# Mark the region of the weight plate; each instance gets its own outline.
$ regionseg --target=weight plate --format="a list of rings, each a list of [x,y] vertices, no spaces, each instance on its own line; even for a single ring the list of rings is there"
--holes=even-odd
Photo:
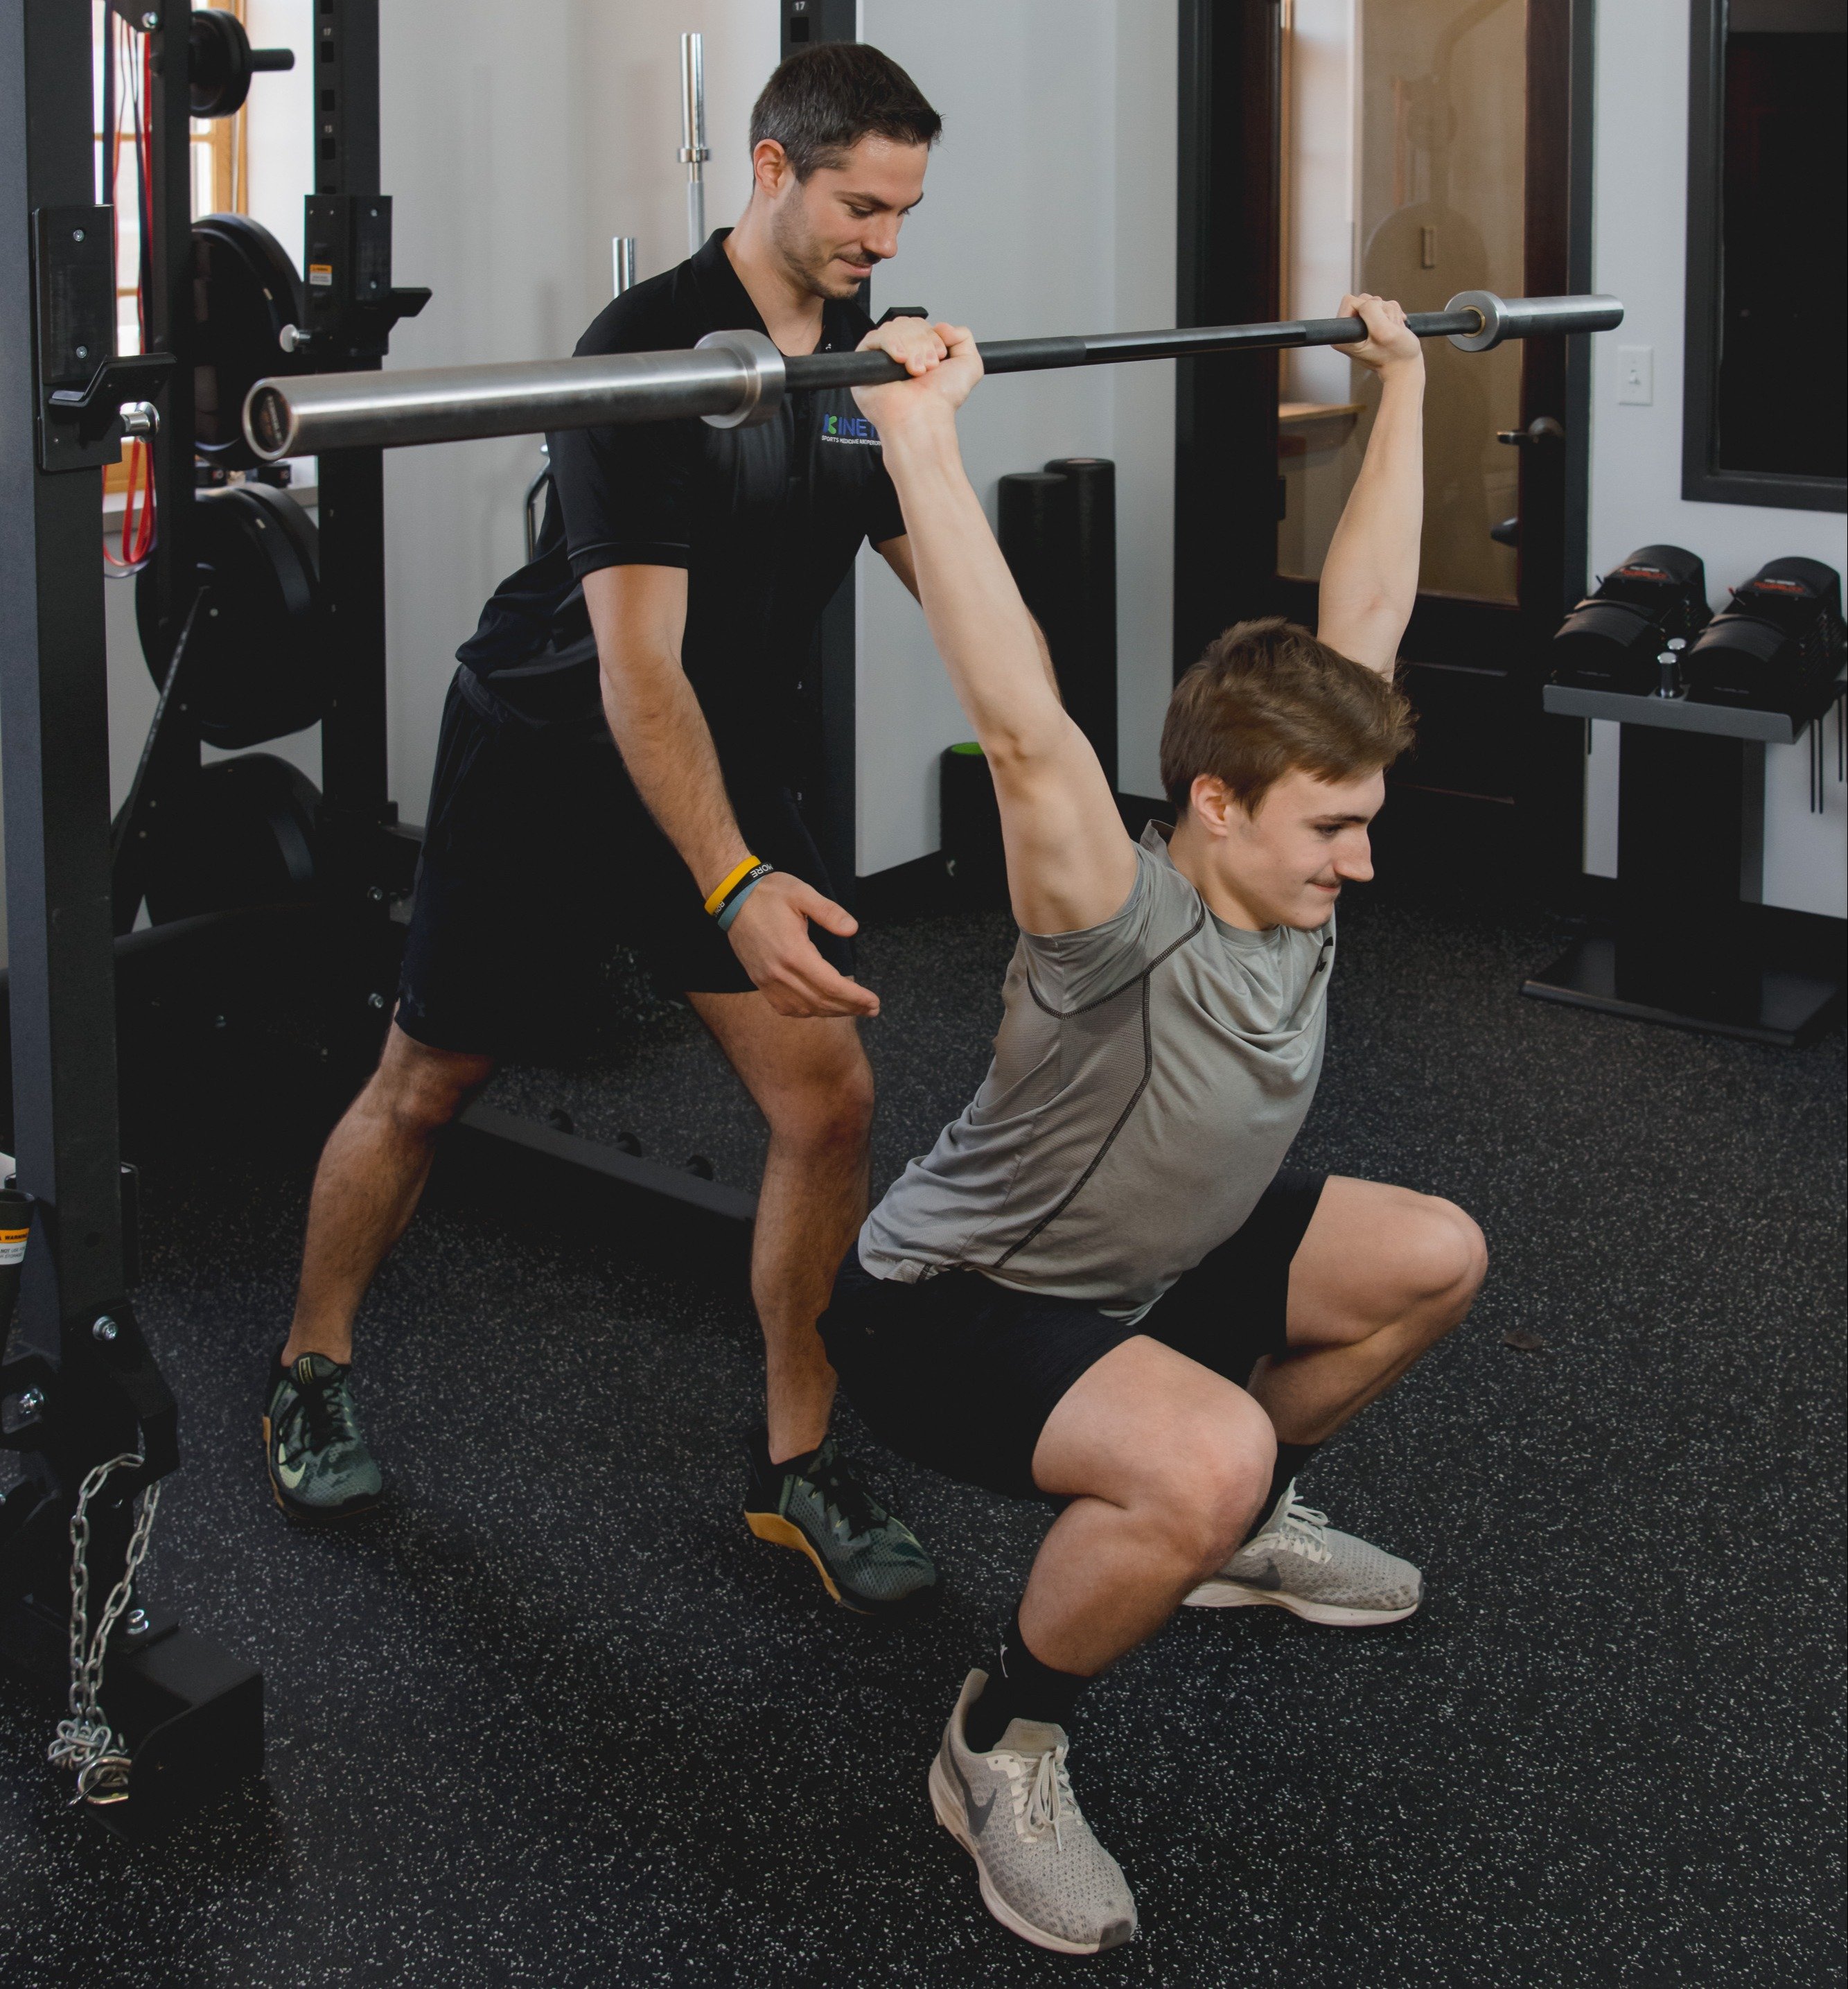
[[[198,493],[194,511],[198,582],[211,592],[195,618],[188,662],[187,714],[207,744],[234,750],[301,730],[320,720],[327,700],[320,651],[323,634],[318,571],[318,535],[312,520],[288,493],[266,484],[246,483]],[[154,571],[151,567],[137,580],[137,616],[145,658],[157,684],[164,683],[169,657],[160,639]]]
[[[192,239],[195,326],[195,439],[198,455],[225,469],[250,469],[259,463],[243,437],[242,410],[249,388],[259,378],[300,373],[306,364],[301,354],[285,352],[279,341],[283,327],[303,322],[300,281],[288,252],[268,230],[245,215],[215,214],[195,222]]]
[[[313,891],[319,789],[300,770],[274,755],[250,754],[206,764],[183,790],[178,818],[165,824],[151,854],[147,893],[149,918],[156,925],[199,913],[306,899]]]

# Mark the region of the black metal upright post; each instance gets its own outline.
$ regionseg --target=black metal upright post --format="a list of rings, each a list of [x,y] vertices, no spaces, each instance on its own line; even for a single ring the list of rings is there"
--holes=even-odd
[[[819,680],[823,761],[821,805],[811,811],[817,839],[838,896],[850,911],[855,909],[857,897],[857,581],[851,569],[821,616],[813,654]],[[857,0],[786,0],[782,12],[780,55],[784,59],[805,46],[857,40]],[[861,290],[862,302],[870,296],[870,285]]]
[[[1176,324],[1185,326],[1268,321],[1277,318],[1280,303],[1279,94],[1281,18],[1278,0],[1180,0],[1179,61]],[[1263,353],[1179,363],[1176,369],[1174,566],[1175,669],[1177,677],[1230,621],[1265,611],[1274,587],[1277,510],[1264,502],[1255,471],[1247,490],[1225,476],[1226,463],[1276,463],[1278,354]]]
[[[28,216],[80,208],[93,216],[90,10],[56,0],[2,0],[0,15],[0,208],[12,241],[0,269],[0,347],[11,356],[0,377],[0,738],[3,747],[15,1146],[20,1185],[39,1198],[42,1232],[33,1238],[22,1303],[22,1333],[35,1346],[62,1357],[66,1401],[97,1356],[91,1323],[120,1306],[123,1290],[110,909],[106,649],[100,563],[100,475],[94,467],[47,473],[37,466],[41,368],[54,357],[41,351],[34,273],[26,249]],[[59,245],[83,223],[55,224]]]
[[[111,406],[157,371],[113,354],[115,303],[108,210],[93,204],[91,10],[64,0],[0,0],[0,348],[10,356],[0,381],[0,751],[3,751],[14,1145],[19,1186],[36,1199],[15,1335],[0,1354],[0,1393],[13,1401],[0,1444],[22,1455],[25,1473],[0,1503],[0,1654],[47,1685],[69,1683],[70,1516],[86,1478],[112,1459],[132,1459],[93,1490],[87,1558],[95,1614],[124,1568],[131,1495],[178,1465],[175,1408],[127,1303],[117,1113],[106,653],[100,565],[101,465],[118,449]],[[134,1830],[154,1829],[198,1795],[261,1767],[261,1675],[144,1608],[109,1643],[103,1708],[130,1757],[127,1804],[109,1812]],[[76,386],[103,412],[93,429],[52,399]],[[184,397],[188,386],[169,361],[165,385]]]
[[[324,855],[335,889],[371,886],[379,830],[395,819],[388,786],[382,451],[360,449],[328,453],[319,460],[320,573],[330,618],[327,658],[332,687],[322,732]],[[328,225],[353,231],[340,245],[344,259],[360,234],[377,239],[377,223],[383,219],[388,256],[389,210],[381,205],[378,0],[317,0],[314,19],[314,183],[317,200],[310,206],[310,238],[326,212]],[[317,339],[309,347],[317,366],[376,369],[381,363],[377,352],[342,355],[323,351]],[[311,323],[315,289],[330,272],[310,240],[306,246]],[[363,281],[349,260],[337,272],[344,286]],[[371,201],[374,212],[355,214],[340,196]]]
[[[192,175],[189,66],[189,9],[182,0],[167,0],[161,24],[150,36],[153,89],[146,110],[151,128],[151,169],[147,208],[153,226],[147,251],[151,281],[146,330],[148,349],[174,353],[178,361],[165,383],[161,427],[151,442],[157,538],[152,568],[162,653],[171,656],[198,585],[195,555],[195,395],[191,359],[195,317],[192,284]]]

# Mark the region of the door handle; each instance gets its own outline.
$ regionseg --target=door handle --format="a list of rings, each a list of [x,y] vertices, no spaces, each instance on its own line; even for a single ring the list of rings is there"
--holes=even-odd
[[[1524,446],[1557,443],[1563,441],[1565,432],[1562,425],[1551,415],[1541,415],[1535,418],[1525,429],[1497,432],[1495,439],[1498,443],[1511,446]]]

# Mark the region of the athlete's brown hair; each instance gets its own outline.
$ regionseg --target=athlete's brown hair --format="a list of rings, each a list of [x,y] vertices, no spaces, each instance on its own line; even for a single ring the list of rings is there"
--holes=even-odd
[[[1356,778],[1391,764],[1413,742],[1413,710],[1402,691],[1379,673],[1345,657],[1299,625],[1278,617],[1236,624],[1216,639],[1176,685],[1168,707],[1159,750],[1163,789],[1178,811],[1187,810],[1194,780],[1204,774],[1218,779],[1247,812],[1254,812],[1271,784],[1293,768],[1331,781]]]

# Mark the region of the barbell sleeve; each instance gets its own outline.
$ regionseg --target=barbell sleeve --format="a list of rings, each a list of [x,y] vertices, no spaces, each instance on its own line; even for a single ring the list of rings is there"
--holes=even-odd
[[[740,422],[753,413],[766,378],[773,370],[780,393],[780,366],[709,340],[694,349],[479,365],[313,374],[257,381],[245,399],[245,428],[251,447],[266,461],[347,447],[391,447],[703,415]],[[774,355],[776,348],[760,333],[716,334],[717,339],[759,340]]]
[[[822,353],[785,357],[760,331],[712,333],[694,349],[454,368],[313,374],[257,381],[246,399],[243,422],[250,446],[265,461],[344,448],[383,448],[699,416],[718,426],[753,425],[773,418],[786,393],[894,382],[908,377],[900,364],[880,352]],[[987,372],[995,374],[1240,351],[1356,344],[1366,335],[1361,320],[1346,318],[1000,341],[979,347]],[[1462,293],[1442,312],[1408,314],[1408,326],[1421,338],[1446,337],[1464,351],[1486,351],[1509,339],[1610,330],[1623,320],[1622,303],[1604,296],[1504,300],[1486,290]]]

